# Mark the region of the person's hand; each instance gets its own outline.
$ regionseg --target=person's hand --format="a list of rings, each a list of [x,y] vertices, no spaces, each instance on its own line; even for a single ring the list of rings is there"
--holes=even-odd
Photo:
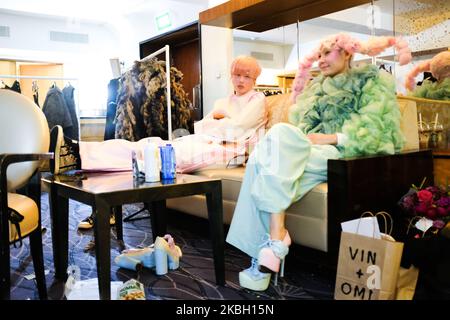
[[[226,116],[223,112],[219,111],[215,111],[217,112],[214,112],[213,117],[214,119],[218,120],[222,119]]]
[[[321,145],[336,145],[337,143],[337,135],[335,134],[328,134],[316,133],[312,133],[307,135],[307,137],[311,142],[312,144]]]

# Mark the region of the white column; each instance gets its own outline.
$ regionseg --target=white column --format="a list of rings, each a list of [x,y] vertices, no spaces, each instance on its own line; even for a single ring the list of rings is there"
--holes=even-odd
[[[232,92],[232,87],[230,77],[230,66],[233,59],[233,34],[232,29],[211,26],[201,25],[202,66],[202,84],[203,88],[202,92],[203,100],[203,116],[212,110],[215,100],[225,97]]]

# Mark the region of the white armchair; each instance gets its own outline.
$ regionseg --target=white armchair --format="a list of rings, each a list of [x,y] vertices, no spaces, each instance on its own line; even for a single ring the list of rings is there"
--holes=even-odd
[[[10,244],[21,242],[23,237],[29,237],[38,290],[40,299],[47,299],[47,294],[44,270],[41,227],[40,200],[41,192],[40,185],[39,160],[51,158],[52,154],[47,153],[49,146],[49,130],[46,118],[38,106],[25,96],[12,91],[3,89],[0,93],[0,299],[10,299]],[[17,190],[27,186],[27,195],[18,194]]]

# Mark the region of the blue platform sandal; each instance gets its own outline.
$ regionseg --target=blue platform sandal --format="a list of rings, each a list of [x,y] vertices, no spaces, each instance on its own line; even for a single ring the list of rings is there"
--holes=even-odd
[[[145,248],[139,249],[129,249],[122,251],[122,253],[114,259],[115,262],[119,267],[127,269],[136,271],[143,267],[150,268],[155,267],[155,250],[152,244],[151,246]]]
[[[239,273],[239,282],[240,286],[254,291],[265,291],[268,287],[270,283],[271,273],[263,273],[259,270],[258,259],[252,258],[250,267],[240,272]]]
[[[182,255],[181,249],[175,243],[171,235],[166,235],[163,237],[157,237],[154,244],[155,254],[154,252],[155,260],[155,267],[157,275],[162,275],[166,274],[170,270],[174,270],[178,269],[179,265],[179,261]]]

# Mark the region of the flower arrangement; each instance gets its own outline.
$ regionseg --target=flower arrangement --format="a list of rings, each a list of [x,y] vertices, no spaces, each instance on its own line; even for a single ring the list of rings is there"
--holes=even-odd
[[[424,188],[425,178],[419,187],[417,187],[413,184],[411,189],[400,199],[399,203],[400,207],[410,218],[411,223],[415,221],[422,220],[422,224],[424,223],[438,231],[446,226],[447,223],[450,222],[450,192],[449,187],[445,188],[437,186],[431,186]],[[423,231],[425,234],[427,228]]]

